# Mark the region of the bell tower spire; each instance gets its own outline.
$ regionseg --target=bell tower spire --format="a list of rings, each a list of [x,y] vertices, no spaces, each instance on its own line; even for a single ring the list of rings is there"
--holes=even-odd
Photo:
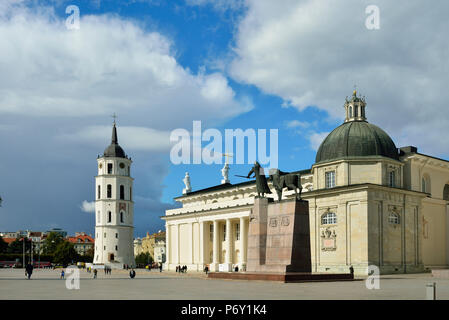
[[[357,96],[357,91],[355,87],[352,97],[349,100],[347,96],[346,98],[344,106],[346,114],[345,121],[345,122],[354,121],[365,121],[367,120],[365,112],[366,104],[365,97],[361,97]]]

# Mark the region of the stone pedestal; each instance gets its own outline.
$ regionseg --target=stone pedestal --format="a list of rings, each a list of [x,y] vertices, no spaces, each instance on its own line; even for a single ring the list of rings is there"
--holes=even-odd
[[[271,272],[275,273],[296,272],[311,272],[310,232],[309,227],[309,213],[307,201],[289,200],[284,200],[280,202],[270,202],[265,198],[256,198],[250,219],[248,237],[248,259],[247,272]]]
[[[260,198],[256,197],[255,199],[253,208],[249,218],[248,240],[247,247],[247,271],[256,271],[260,265],[265,264],[266,252],[267,223],[268,202],[269,198]]]

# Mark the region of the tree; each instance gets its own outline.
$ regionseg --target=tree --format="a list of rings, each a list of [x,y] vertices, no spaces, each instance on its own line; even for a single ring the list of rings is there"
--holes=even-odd
[[[153,262],[153,258],[151,257],[150,253],[146,252],[147,253],[141,253],[135,257],[136,264],[145,265],[150,264]]]
[[[74,262],[78,260],[78,255],[72,243],[66,241],[62,241],[62,242],[58,244],[54,252],[54,257],[53,262],[64,265],[65,266],[72,262],[73,261]]]
[[[7,253],[23,253],[23,249],[24,245],[23,243],[23,239],[25,240],[25,252],[28,253],[30,252],[31,248],[31,239],[26,238],[17,238],[17,239],[10,243],[7,249]]]
[[[46,254],[54,254],[58,245],[64,242],[64,240],[61,234],[56,232],[50,232],[44,242],[43,247],[43,253]]]
[[[8,244],[4,241],[2,237],[0,235],[0,253],[6,253],[8,248]]]

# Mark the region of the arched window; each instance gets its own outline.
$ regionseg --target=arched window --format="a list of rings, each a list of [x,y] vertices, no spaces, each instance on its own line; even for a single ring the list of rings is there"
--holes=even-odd
[[[447,201],[449,201],[449,184],[446,184],[443,191],[443,199]]]
[[[122,185],[120,185],[120,199],[123,200],[125,199],[124,190],[124,186]]]
[[[112,198],[112,186],[113,185],[109,184],[107,186],[107,198]]]
[[[335,224],[337,223],[337,219],[336,214],[332,212],[329,212],[322,215],[321,220],[321,224],[324,225],[331,224]]]
[[[108,221],[109,223],[112,222],[112,215],[111,211],[108,211]]]
[[[358,107],[356,106],[354,106],[354,117],[358,117]]]
[[[347,117],[352,118],[353,110],[352,106],[349,106],[349,116]]]
[[[100,199],[101,197],[101,187],[102,186],[98,185],[97,192],[97,199]]]
[[[393,212],[390,212],[388,218],[388,222],[392,224],[399,224],[400,222],[400,218],[398,214]]]
[[[120,222],[123,223],[124,221],[123,212],[120,212]]]
[[[108,169],[108,174],[112,174],[113,168],[113,164],[112,163],[108,163],[108,167],[107,165]]]

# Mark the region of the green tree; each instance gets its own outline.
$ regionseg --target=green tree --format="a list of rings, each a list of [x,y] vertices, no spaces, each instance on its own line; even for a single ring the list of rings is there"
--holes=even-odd
[[[6,253],[8,248],[8,244],[4,241],[2,237],[0,235],[0,253]]]
[[[66,241],[62,241],[64,242],[59,243],[56,248],[54,252],[54,257],[53,262],[64,265],[65,266],[71,263],[72,261],[75,262],[78,260],[78,255],[72,243]]]
[[[146,253],[141,253],[135,257],[136,264],[144,265],[151,264],[153,261],[153,259],[149,253],[148,252]]]
[[[25,253],[29,253],[31,249],[31,239],[25,238],[17,238],[16,240],[10,243],[7,249],[7,253],[23,253],[23,249],[24,245],[22,239],[25,239]]]
[[[43,253],[46,254],[54,254],[58,245],[64,242],[64,240],[61,234],[56,232],[50,232],[44,242],[43,247]]]

